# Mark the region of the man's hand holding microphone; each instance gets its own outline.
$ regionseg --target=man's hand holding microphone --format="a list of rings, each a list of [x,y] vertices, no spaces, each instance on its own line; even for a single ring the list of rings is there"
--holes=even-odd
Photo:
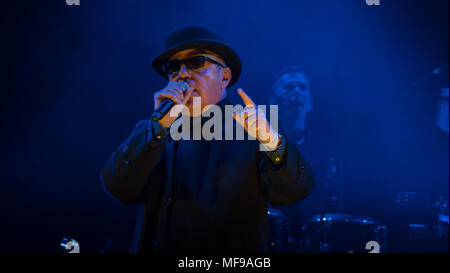
[[[171,117],[169,113],[171,108],[175,105],[180,104],[184,105],[188,102],[192,95],[194,88],[189,86],[185,81],[170,81],[165,88],[159,91],[154,94],[155,114],[151,117],[156,121],[157,119],[161,126],[168,129],[177,118],[177,116]],[[160,115],[160,118],[156,118],[156,114]]]

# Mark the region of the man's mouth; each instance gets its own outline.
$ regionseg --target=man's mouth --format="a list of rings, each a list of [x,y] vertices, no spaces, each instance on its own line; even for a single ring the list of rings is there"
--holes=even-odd
[[[199,93],[198,93],[195,89],[192,93],[191,97],[189,98],[188,102],[193,102],[194,97],[200,97]]]
[[[286,102],[286,106],[289,110],[302,109],[304,106],[304,104],[300,102],[288,102],[287,104]]]

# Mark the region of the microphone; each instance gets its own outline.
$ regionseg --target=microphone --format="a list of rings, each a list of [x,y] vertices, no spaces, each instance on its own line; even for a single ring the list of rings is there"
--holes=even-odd
[[[152,117],[151,117],[153,122],[156,122],[162,119],[171,109],[175,104],[171,99],[165,98],[161,103],[152,115]],[[181,81],[179,82],[184,83],[184,88],[183,92],[185,92],[189,87],[189,86],[185,81]]]

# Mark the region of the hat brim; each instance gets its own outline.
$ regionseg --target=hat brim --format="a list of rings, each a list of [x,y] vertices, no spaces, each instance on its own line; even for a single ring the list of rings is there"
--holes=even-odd
[[[192,40],[188,42],[175,45],[167,49],[163,52],[154,57],[152,61],[152,67],[161,75],[167,79],[167,76],[164,72],[162,66],[168,61],[170,57],[179,52],[184,50],[191,49],[208,49],[222,57],[226,64],[231,70],[232,78],[228,86],[230,87],[239,79],[241,72],[241,66],[242,66],[240,58],[236,52],[229,46],[224,43],[219,41],[213,40],[201,39],[203,40]]]

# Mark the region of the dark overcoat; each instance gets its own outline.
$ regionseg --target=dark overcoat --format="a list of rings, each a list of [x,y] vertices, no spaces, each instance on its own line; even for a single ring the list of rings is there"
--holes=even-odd
[[[121,144],[108,160],[100,175],[105,190],[115,198],[125,204],[139,204],[139,212],[131,252],[194,253],[260,253],[267,252],[269,247],[269,226],[267,210],[269,203],[275,205],[291,205],[305,198],[315,185],[310,165],[298,150],[285,138],[286,150],[282,165],[277,168],[267,154],[259,149],[259,143],[255,140],[238,140],[184,140],[174,141],[169,135],[161,141],[156,141],[152,134],[152,123],[150,119],[138,122],[130,137]],[[233,103],[227,97],[217,104],[225,114],[224,105]]]

